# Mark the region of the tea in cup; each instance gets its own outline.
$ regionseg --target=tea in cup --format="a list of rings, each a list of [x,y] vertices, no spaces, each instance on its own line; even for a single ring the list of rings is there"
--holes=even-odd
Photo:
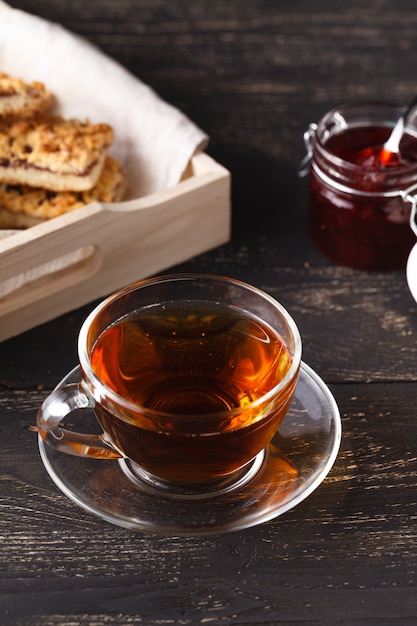
[[[194,274],[174,274],[141,281],[125,288],[106,299],[92,311],[84,323],[79,334],[78,351],[82,379],[80,384],[59,385],[42,405],[37,420],[38,432],[47,444],[64,453],[99,459],[126,459],[134,475],[156,488],[173,489],[190,488],[198,492],[227,480],[231,484],[245,473],[263,453],[285,417],[295,391],[301,359],[301,339],[295,323],[286,310],[273,298],[255,287],[234,279],[217,276]],[[78,433],[63,427],[62,422],[74,409],[93,408],[103,431],[100,435]]]

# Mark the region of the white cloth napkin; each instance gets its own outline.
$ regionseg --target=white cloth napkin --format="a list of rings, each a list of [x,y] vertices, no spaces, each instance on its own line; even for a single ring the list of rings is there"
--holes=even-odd
[[[117,63],[82,38],[68,32],[61,26],[13,8],[0,0],[0,70],[28,81],[37,80],[43,82],[57,97],[57,112],[66,117],[88,118],[93,123],[108,122],[115,130],[115,141],[110,153],[122,163],[127,173],[129,187],[128,199],[136,198],[176,185],[194,153],[204,148],[208,140],[207,135],[178,110],[165,102],[150,88]]]
[[[93,123],[105,122],[111,125],[115,132],[115,140],[109,152],[122,163],[128,178],[128,192],[126,200],[137,198],[174,186],[178,183],[192,156],[207,145],[208,136],[178,110],[165,102],[148,86],[144,84],[115,61],[108,57],[87,41],[67,31],[61,26],[13,8],[0,0],[0,70],[28,81],[42,81],[56,97],[55,112],[69,118],[89,119]],[[73,255],[65,255],[48,264],[12,277],[8,280],[0,282],[0,298],[5,296],[30,281],[65,267],[76,260]],[[13,230],[2,230],[0,234],[0,240],[13,234]]]

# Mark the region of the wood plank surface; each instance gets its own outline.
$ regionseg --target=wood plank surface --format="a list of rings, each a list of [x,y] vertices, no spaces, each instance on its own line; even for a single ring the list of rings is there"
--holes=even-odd
[[[371,384],[332,385],[341,410],[344,433],[340,455],[326,480],[305,502],[273,522],[237,533],[205,538],[160,537],[116,528],[75,507],[50,481],[36,452],[36,435],[28,430],[45,392],[0,393],[2,455],[0,459],[2,490],[0,524],[0,560],[2,567],[0,606],[1,624],[104,624],[113,619],[119,624],[144,623],[150,625],[177,623],[260,624],[303,623],[300,615],[309,616],[305,623],[349,623],[406,624],[416,612],[415,586],[417,582],[416,501],[413,493],[417,475],[415,402],[417,383],[380,384],[377,397]]]
[[[343,4],[328,0],[311,1],[237,0],[207,2],[199,0],[190,3],[179,0],[107,0],[60,2],[53,0],[15,0],[12,5],[62,24],[72,31],[86,37],[152,87],[165,99],[185,112],[210,135],[209,153],[232,172],[235,205],[234,218],[235,229],[259,229],[268,232],[269,225],[294,230],[305,220],[304,186],[297,179],[295,169],[304,152],[302,136],[309,122],[315,122],[331,108],[349,100],[384,99],[407,103],[415,93],[414,59],[417,55],[417,14],[412,0],[394,4],[389,0],[378,0],[368,3],[356,0]]]
[[[76,342],[79,329],[94,302],[0,344],[0,625],[27,626],[217,624],[235,626],[412,626],[417,623],[417,458],[416,449],[417,341],[417,307],[408,290],[404,272],[361,272],[332,265],[312,247],[307,229],[307,181],[298,179],[295,168],[304,154],[303,133],[309,122],[316,121],[329,109],[350,100],[388,99],[407,103],[416,92],[417,12],[413,0],[338,3],[333,0],[221,0],[187,2],[180,0],[11,0],[12,5],[59,23],[87,39],[121,63],[211,135],[207,153],[232,172],[233,236],[231,242],[170,270],[218,273],[240,278],[268,291],[292,313],[303,336],[304,358],[331,387],[340,408],[343,430],[342,446],[335,465],[322,485],[307,499],[278,519],[244,531],[211,537],[167,537],[129,531],[108,524],[74,506],[52,483],[41,462],[34,433],[30,431],[40,402],[77,361]]]
[[[403,271],[382,273],[361,272],[328,264],[317,265],[302,261],[309,256],[293,254],[294,266],[289,265],[288,260],[291,251],[287,249],[288,257],[280,258],[280,239],[272,237],[258,237],[244,244],[238,240],[170,270],[226,274],[247,281],[267,291],[285,306],[297,322],[303,339],[303,357],[327,382],[374,381],[417,381],[417,345],[416,341],[417,309],[408,289]],[[6,387],[35,387],[41,385],[54,386],[77,362],[76,332],[95,303],[84,307],[6,342],[1,345],[0,384]],[[44,345],[54,345],[54,354],[47,352],[47,359],[43,352]],[[35,368],[27,366],[27,361],[37,364]]]

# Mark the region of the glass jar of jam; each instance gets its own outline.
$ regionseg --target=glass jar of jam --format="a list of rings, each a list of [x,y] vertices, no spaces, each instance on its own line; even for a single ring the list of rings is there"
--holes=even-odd
[[[411,205],[407,191],[417,185],[417,116],[409,120],[400,144],[400,153],[386,160],[381,158],[381,149],[405,107],[384,103],[355,103],[342,106],[327,113],[318,124],[311,124],[305,135],[305,139],[309,157],[309,225],[311,237],[316,246],[324,255],[337,264],[364,269],[392,269],[405,267],[408,255],[415,242],[415,236],[410,227],[410,217]]]

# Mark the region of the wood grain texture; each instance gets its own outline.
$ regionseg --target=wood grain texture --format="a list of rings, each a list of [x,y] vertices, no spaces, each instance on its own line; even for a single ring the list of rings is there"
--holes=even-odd
[[[116,204],[111,208],[95,203],[46,222],[39,228],[29,228],[6,239],[0,248],[0,282],[20,285],[0,300],[0,341],[11,337],[74,309],[136,281],[162,272],[176,263],[186,260],[228,241],[230,237],[230,177],[227,171],[204,153],[193,157],[190,168],[194,173],[171,189],[163,190],[142,198]]]
[[[280,237],[256,237],[244,243],[239,239],[169,271],[192,271],[227,275],[247,281],[265,290],[281,302],[295,318],[303,339],[303,358],[328,382],[413,381],[417,379],[416,356],[417,310],[406,283],[404,272],[370,273],[306,261],[310,257],[296,251],[292,253],[290,245],[283,254]],[[1,344],[0,384],[9,387],[55,385],[77,362],[76,335],[86,315],[93,308],[92,304]],[[54,347],[53,351],[43,352],[44,345]],[[36,363],[36,367],[28,367],[27,362]],[[288,263],[291,254],[294,265]]]
[[[162,537],[127,531],[105,523],[77,508],[51,483],[38,454],[35,435],[26,429],[34,423],[37,407],[48,392],[76,363],[76,334],[93,303],[0,344],[0,624],[22,626],[217,624],[221,625],[410,626],[417,623],[417,489],[416,422],[417,365],[416,352],[417,308],[407,289],[404,272],[368,273],[332,266],[313,247],[308,239],[306,181],[297,179],[296,167],[304,152],[302,135],[308,123],[317,120],[330,108],[348,100],[388,98],[403,103],[415,93],[415,74],[417,14],[412,0],[336,3],[332,0],[236,0],[222,1],[140,0],[11,0],[11,5],[58,22],[93,42],[181,109],[211,135],[208,153],[232,172],[233,239],[230,243],[172,269],[226,274],[249,281],[276,296],[294,316],[303,335],[304,359],[329,383],[342,412],[343,436],[341,451],[327,479],[307,500],[275,521],[244,531],[210,538]]]
[[[180,1],[114,0],[59,2],[52,0],[13,0],[12,5],[65,25],[69,29],[86,37],[106,53],[115,58],[158,92],[164,98],[185,112],[210,135],[209,153],[232,172],[233,178],[234,222],[235,229],[258,228],[267,233],[272,214],[281,228],[294,229],[305,217],[304,191],[296,177],[295,169],[304,152],[302,136],[309,122],[316,121],[332,107],[350,100],[389,99],[401,102],[408,101],[415,90],[414,60],[417,55],[417,17],[412,0],[404,0],[394,6],[389,0],[376,0],[365,4],[358,0],[336,6],[329,0],[312,3],[308,0],[285,1],[263,0],[232,0],[227,2],[199,0],[189,3]],[[256,209],[256,227],[252,216]]]
[[[175,623],[263,624],[302,623],[300,616],[309,614],[305,623],[366,623],[366,618],[383,625],[415,617],[417,608],[410,594],[417,583],[415,525],[417,502],[413,495],[417,472],[415,406],[416,383],[380,384],[377,399],[371,384],[333,385],[342,413],[344,436],[341,452],[329,476],[310,498],[277,520],[254,529],[213,538],[183,538],[154,536],[118,529],[76,508],[50,481],[37,454],[36,435],[28,430],[45,392],[0,393],[2,455],[0,461],[2,484],[0,527],[0,554],[1,572],[0,623],[48,624],[143,623],[151,625]]]

